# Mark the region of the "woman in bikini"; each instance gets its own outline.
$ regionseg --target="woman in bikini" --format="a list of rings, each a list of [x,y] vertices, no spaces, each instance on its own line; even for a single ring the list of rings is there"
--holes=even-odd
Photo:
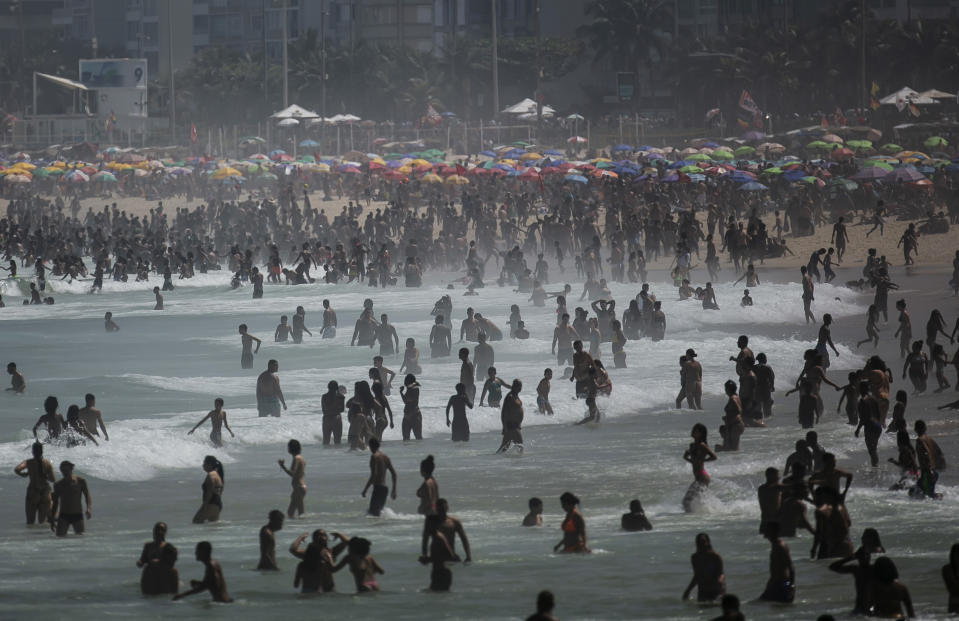
[[[420,464],[420,473],[423,478],[423,482],[416,492],[416,494],[419,499],[419,505],[417,511],[419,514],[429,516],[437,513],[437,502],[439,498],[438,489],[438,485],[433,475],[435,467],[434,459],[432,455],[428,455]]]
[[[376,574],[382,574],[386,572],[369,553],[372,544],[367,540],[356,536],[347,541],[347,556],[338,563],[331,571],[336,572],[348,565],[356,583],[357,593],[379,591],[380,589],[376,580]]]
[[[206,522],[218,522],[222,506],[221,496],[224,486],[224,473],[222,465],[214,456],[209,455],[205,457],[202,468],[207,474],[202,486],[202,503],[200,508],[193,517],[193,523],[198,524]]]
[[[569,492],[564,492],[560,498],[561,505],[566,514],[561,526],[563,533],[563,538],[554,548],[554,552],[569,553],[589,553],[584,519],[577,508],[580,501],[576,496]]]

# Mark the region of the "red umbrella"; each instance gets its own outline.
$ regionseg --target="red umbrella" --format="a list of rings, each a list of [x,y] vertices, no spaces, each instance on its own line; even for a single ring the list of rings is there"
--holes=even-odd
[[[831,159],[836,160],[845,160],[854,157],[854,152],[847,148],[843,147],[832,150],[831,155],[830,154]]]

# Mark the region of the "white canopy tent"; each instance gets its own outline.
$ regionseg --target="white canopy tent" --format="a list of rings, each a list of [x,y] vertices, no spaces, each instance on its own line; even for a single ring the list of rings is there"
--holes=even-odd
[[[907,86],[881,99],[879,103],[882,105],[895,105],[901,110],[908,104],[922,105],[937,104],[936,99],[920,93]]]
[[[529,98],[527,98],[502,110],[502,113],[518,115],[520,118],[524,118],[524,115],[533,115],[525,118],[535,118],[537,111],[537,105],[535,101]],[[542,105],[542,113],[543,117],[551,117],[556,114],[556,110],[548,105]]]
[[[271,118],[283,120],[284,119],[314,119],[320,117],[316,113],[295,104],[292,104],[286,108],[272,114]]]

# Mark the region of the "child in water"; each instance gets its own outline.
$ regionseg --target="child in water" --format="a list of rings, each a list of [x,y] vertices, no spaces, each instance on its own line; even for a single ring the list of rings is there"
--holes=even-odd
[[[489,393],[489,398],[487,404],[490,407],[500,408],[502,397],[502,386],[510,386],[501,379],[496,376],[496,367],[488,367],[488,377],[484,383],[479,404],[482,407],[485,396]]]
[[[751,298],[749,289],[745,289],[741,301],[741,307],[753,306],[753,299]]]
[[[543,503],[541,499],[534,497],[528,501],[529,513],[523,518],[522,526],[527,527],[542,526]]]
[[[544,372],[544,376],[540,381],[536,388],[537,398],[537,411],[541,414],[553,415],[553,410],[549,401],[550,383],[552,376],[552,370],[548,367]]]
[[[411,338],[406,338],[406,348],[404,352],[404,359],[398,372],[401,374],[405,372],[417,375],[422,373],[422,370],[418,362],[418,350],[415,346],[415,339]]]

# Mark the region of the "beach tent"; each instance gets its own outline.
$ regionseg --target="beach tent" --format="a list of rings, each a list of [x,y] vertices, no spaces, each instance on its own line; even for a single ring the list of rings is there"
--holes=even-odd
[[[922,105],[935,104],[939,103],[934,98],[923,95],[907,86],[879,100],[881,105],[894,105],[901,110],[908,104]]]
[[[295,104],[293,104],[284,109],[276,112],[271,115],[271,118],[283,120],[288,119],[314,119],[320,117],[315,113]]]
[[[537,105],[535,101],[529,98],[525,99],[502,110],[503,114],[526,115],[531,114],[535,117],[537,109]],[[542,115],[546,117],[555,115],[556,109],[544,104],[542,107]]]

